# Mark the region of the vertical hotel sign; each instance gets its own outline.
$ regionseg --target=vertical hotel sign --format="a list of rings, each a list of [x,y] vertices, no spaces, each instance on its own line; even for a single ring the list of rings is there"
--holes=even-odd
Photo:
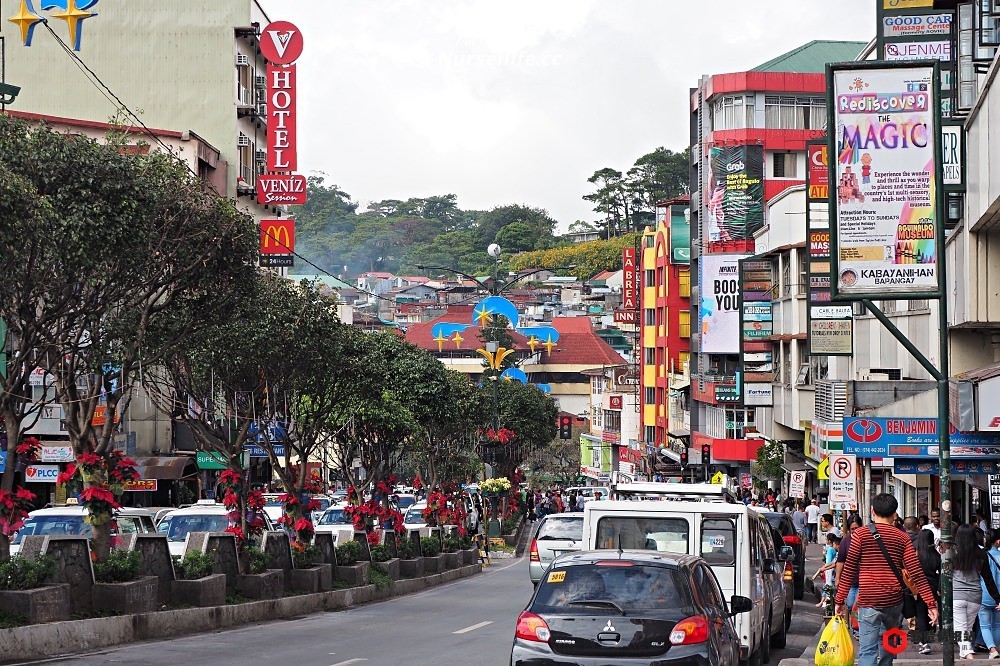
[[[614,312],[614,322],[619,323],[637,324],[638,296],[638,284],[637,257],[638,253],[636,247],[625,247],[622,251],[623,276],[622,281],[622,304],[620,310]]]
[[[883,63],[867,65],[852,64],[828,65],[829,120],[831,240],[831,290],[833,298],[860,299],[873,297],[924,298],[938,295],[939,220],[937,200],[941,185],[935,148],[940,109],[935,100],[937,65],[894,66]]]
[[[303,52],[303,37],[301,31],[292,23],[285,21],[276,21],[265,27],[260,36],[260,48],[267,62],[266,90],[267,96],[267,123],[268,127],[266,161],[268,174],[261,174],[257,181],[257,203],[277,205],[306,203],[306,182],[304,177],[293,172],[297,170],[297,74],[295,62]]]

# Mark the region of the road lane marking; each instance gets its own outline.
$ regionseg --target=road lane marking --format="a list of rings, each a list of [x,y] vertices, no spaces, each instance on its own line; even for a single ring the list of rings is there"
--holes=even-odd
[[[366,658],[356,658],[344,661],[331,665],[334,666],[349,666],[347,665],[368,661]]]
[[[492,621],[484,621],[459,630],[452,633],[455,634],[464,634],[475,630],[484,627],[493,623]]]

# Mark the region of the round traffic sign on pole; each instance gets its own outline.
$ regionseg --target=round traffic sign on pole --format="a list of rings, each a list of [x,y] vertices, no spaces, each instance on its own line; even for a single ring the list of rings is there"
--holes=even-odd
[[[908,645],[908,636],[903,630],[897,627],[889,630],[883,635],[882,644],[883,648],[892,655],[897,655],[906,650]]]

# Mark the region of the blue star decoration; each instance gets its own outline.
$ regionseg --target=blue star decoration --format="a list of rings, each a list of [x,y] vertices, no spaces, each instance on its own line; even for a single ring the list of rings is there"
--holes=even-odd
[[[41,10],[53,11],[52,17],[66,21],[69,30],[71,46],[74,50],[79,51],[81,46],[83,21],[97,15],[96,12],[87,11],[100,0],[40,0],[40,6]],[[34,8],[31,0],[20,0],[19,12],[8,20],[19,26],[23,43],[26,47],[31,45],[34,29],[44,19]]]

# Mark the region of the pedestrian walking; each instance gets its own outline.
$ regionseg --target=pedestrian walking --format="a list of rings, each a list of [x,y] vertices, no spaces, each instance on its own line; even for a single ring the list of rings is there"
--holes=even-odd
[[[796,502],[794,511],[792,512],[791,516],[794,527],[799,534],[800,539],[804,540],[807,533],[807,518],[806,514],[803,510],[801,502]]]
[[[939,594],[941,561],[940,553],[935,545],[933,534],[927,530],[918,530],[914,543],[922,571],[937,601],[940,602]],[[918,653],[926,655],[931,653],[930,644],[933,640],[934,629],[930,620],[928,612],[928,607],[922,597],[917,597],[915,601],[915,622]]]
[[[814,498],[810,504],[805,509],[808,532],[808,537],[809,541],[818,543],[818,524],[820,513],[819,502],[818,498]]]
[[[845,525],[845,533],[838,550],[835,571],[836,579],[838,582],[843,574],[843,569],[850,548],[851,536],[854,531],[865,527],[859,514],[851,514],[848,518]],[[851,616],[851,628],[856,640],[858,637],[856,611],[856,603],[858,592],[857,578],[849,582],[850,588],[846,601],[847,611]]]
[[[824,585],[820,601],[816,604],[818,608],[825,606],[828,602],[834,588],[836,572],[838,550],[841,546],[842,540],[840,536],[829,532],[826,536],[827,544],[825,548],[825,564],[817,570],[812,579],[816,580],[820,575],[824,575]]]
[[[940,523],[941,519],[939,510],[932,510],[929,521],[928,523],[924,525],[922,529],[931,531],[934,537],[936,545],[940,540],[941,534]]]
[[[915,547],[917,538],[921,530],[917,516],[907,516],[903,522],[903,528],[909,538]]]
[[[956,632],[960,659],[974,659],[973,647],[974,627],[983,599],[981,577],[984,569],[986,555],[983,549],[977,544],[976,527],[964,523],[956,529],[952,579],[954,627]]]
[[[891,666],[894,656],[883,650],[881,640],[885,631],[899,626],[901,622],[904,587],[908,587],[904,579],[904,574],[915,587],[927,605],[929,618],[935,624],[938,616],[938,605],[920,566],[920,561],[908,537],[893,526],[899,502],[891,495],[882,492],[872,500],[871,516],[873,523],[866,528],[852,530],[850,547],[837,588],[835,601],[837,614],[847,616],[846,602],[852,581],[857,580],[859,589],[857,603],[859,610],[859,646],[857,663],[861,666]]]
[[[1000,652],[997,648],[996,638],[1000,633],[1000,594],[997,583],[1000,579],[1000,530],[990,530],[987,537],[986,564],[983,569],[981,606],[978,613],[979,623],[984,642],[989,651],[989,659],[1000,659]]]

